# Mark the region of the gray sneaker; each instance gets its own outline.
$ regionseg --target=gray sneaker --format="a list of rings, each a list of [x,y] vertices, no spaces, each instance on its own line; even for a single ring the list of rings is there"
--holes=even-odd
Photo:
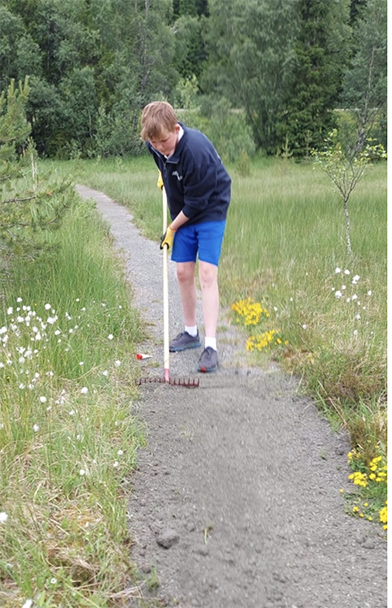
[[[217,351],[210,347],[205,348],[200,357],[198,365],[198,371],[201,372],[207,373],[216,371],[218,367],[218,360]]]
[[[199,335],[199,331],[195,337],[191,336],[188,332],[185,331],[177,335],[177,337],[172,340],[169,345],[169,352],[176,352],[181,351],[192,348],[197,348],[201,346]]]

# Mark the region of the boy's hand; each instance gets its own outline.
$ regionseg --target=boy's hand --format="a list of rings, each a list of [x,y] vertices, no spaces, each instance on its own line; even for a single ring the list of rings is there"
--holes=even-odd
[[[161,171],[159,169],[159,172],[157,184],[158,189],[162,190],[163,186],[164,188],[164,183],[162,177]]]
[[[160,248],[161,249],[163,249],[165,245],[166,246],[167,246],[168,251],[169,250],[173,243],[174,237],[176,231],[174,230],[169,226],[166,231],[164,235],[161,237]]]

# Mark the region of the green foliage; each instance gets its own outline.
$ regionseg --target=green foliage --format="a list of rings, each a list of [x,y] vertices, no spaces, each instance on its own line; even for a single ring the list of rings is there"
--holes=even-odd
[[[3,272],[8,269],[13,256],[33,258],[50,248],[50,232],[59,227],[61,220],[70,204],[72,197],[68,191],[70,182],[56,183],[38,171],[36,154],[33,143],[28,138],[30,127],[25,117],[25,106],[29,91],[27,81],[16,90],[13,80],[8,88],[7,94],[3,93],[0,98],[0,188],[1,201],[0,206],[0,264]],[[21,153],[17,156],[17,146]]]
[[[201,80],[201,88],[207,92],[213,92],[230,100],[232,107],[244,108],[248,123],[251,127],[257,148],[262,148],[269,151],[277,149],[276,130],[279,116],[285,114],[284,95],[290,89],[293,57],[292,50],[298,27],[295,0],[270,3],[253,0],[245,3],[239,0],[224,4],[219,0],[213,0],[210,4],[210,15],[206,34],[209,62]]]
[[[136,1],[118,0],[0,0],[0,91],[5,90],[11,79],[22,80],[28,75],[31,91],[26,109],[38,155],[58,158],[138,154],[139,116],[144,105],[154,99],[165,99],[186,109],[202,105],[197,96],[221,98],[243,113],[256,147],[271,155],[284,150],[297,157],[308,154],[310,149],[321,145],[326,134],[334,127],[338,100],[356,116],[358,133],[364,142],[371,134],[386,146],[386,0],[341,0],[337,2],[314,0],[278,0],[274,2],[255,0],[173,0]]]
[[[197,110],[190,110],[179,116],[188,126],[199,129],[205,133],[213,143],[224,161],[225,162],[236,162],[241,155],[248,157],[254,156],[255,151],[255,146],[252,137],[250,128],[247,124],[245,116],[242,111],[232,110],[228,101],[222,98],[214,97],[205,97],[200,99],[200,108]]]
[[[283,143],[287,136],[290,147],[297,156],[308,155],[311,148],[321,145],[326,134],[333,126],[334,115],[331,111],[337,104],[343,72],[348,63],[350,47],[349,8],[349,0],[338,2],[319,2],[319,0],[298,0],[296,7],[299,19],[298,23],[299,31],[294,42],[293,49],[295,56],[290,86],[286,89],[284,103],[286,114],[282,117],[277,130],[278,139]]]
[[[342,100],[346,107],[350,108],[356,120],[357,138],[360,146],[372,135],[386,147],[387,95],[387,0],[369,0],[364,8],[359,13],[355,29],[356,50],[350,65],[345,74],[343,85]]]
[[[8,8],[0,5],[0,91],[5,90],[11,79],[23,81],[27,75],[38,74],[41,72],[41,63],[40,50],[38,45],[26,30],[22,18],[18,15],[14,15]]]

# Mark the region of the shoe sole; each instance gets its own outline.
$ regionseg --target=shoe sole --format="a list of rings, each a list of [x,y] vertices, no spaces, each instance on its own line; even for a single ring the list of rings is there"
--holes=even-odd
[[[198,372],[205,373],[213,373],[217,371],[218,367],[219,366],[215,366],[212,368],[200,367],[198,368]]]
[[[169,352],[181,352],[188,349],[199,348],[201,345],[200,341],[196,343],[192,343],[188,345],[180,347],[170,347],[169,345]]]

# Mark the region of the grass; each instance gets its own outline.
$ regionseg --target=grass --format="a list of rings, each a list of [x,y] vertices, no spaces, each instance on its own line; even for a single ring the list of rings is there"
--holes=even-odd
[[[227,309],[247,300],[269,311],[269,318],[262,317],[256,325],[244,323],[244,347],[254,351],[255,364],[261,364],[265,357],[275,357],[289,371],[300,378],[301,384],[332,422],[344,425],[350,432],[353,446],[361,452],[364,466],[368,466],[380,449],[386,455],[387,443],[386,375],[387,281],[387,249],[386,162],[370,167],[349,200],[353,255],[347,255],[343,205],[327,176],[311,164],[272,159],[254,159],[249,176],[242,176],[234,167],[229,169],[233,179],[233,191],[220,267],[220,287],[222,304]],[[161,233],[161,198],[156,187],[157,171],[151,158],[142,157],[128,161],[91,161],[77,164],[67,163],[61,165],[61,170],[74,173],[76,178],[102,191],[129,207],[137,223],[148,237],[157,241]]]
[[[46,607],[103,607],[118,605],[132,590],[132,565],[129,561],[129,542],[126,511],[127,477],[134,467],[136,450],[144,442],[143,431],[132,417],[131,404],[137,393],[132,378],[136,377],[135,346],[142,334],[138,316],[130,307],[130,294],[122,276],[122,270],[112,253],[106,229],[90,204],[80,203],[69,215],[55,238],[55,250],[38,263],[13,266],[13,281],[3,285],[0,313],[0,497],[0,603],[3,608],[32,605]]]

